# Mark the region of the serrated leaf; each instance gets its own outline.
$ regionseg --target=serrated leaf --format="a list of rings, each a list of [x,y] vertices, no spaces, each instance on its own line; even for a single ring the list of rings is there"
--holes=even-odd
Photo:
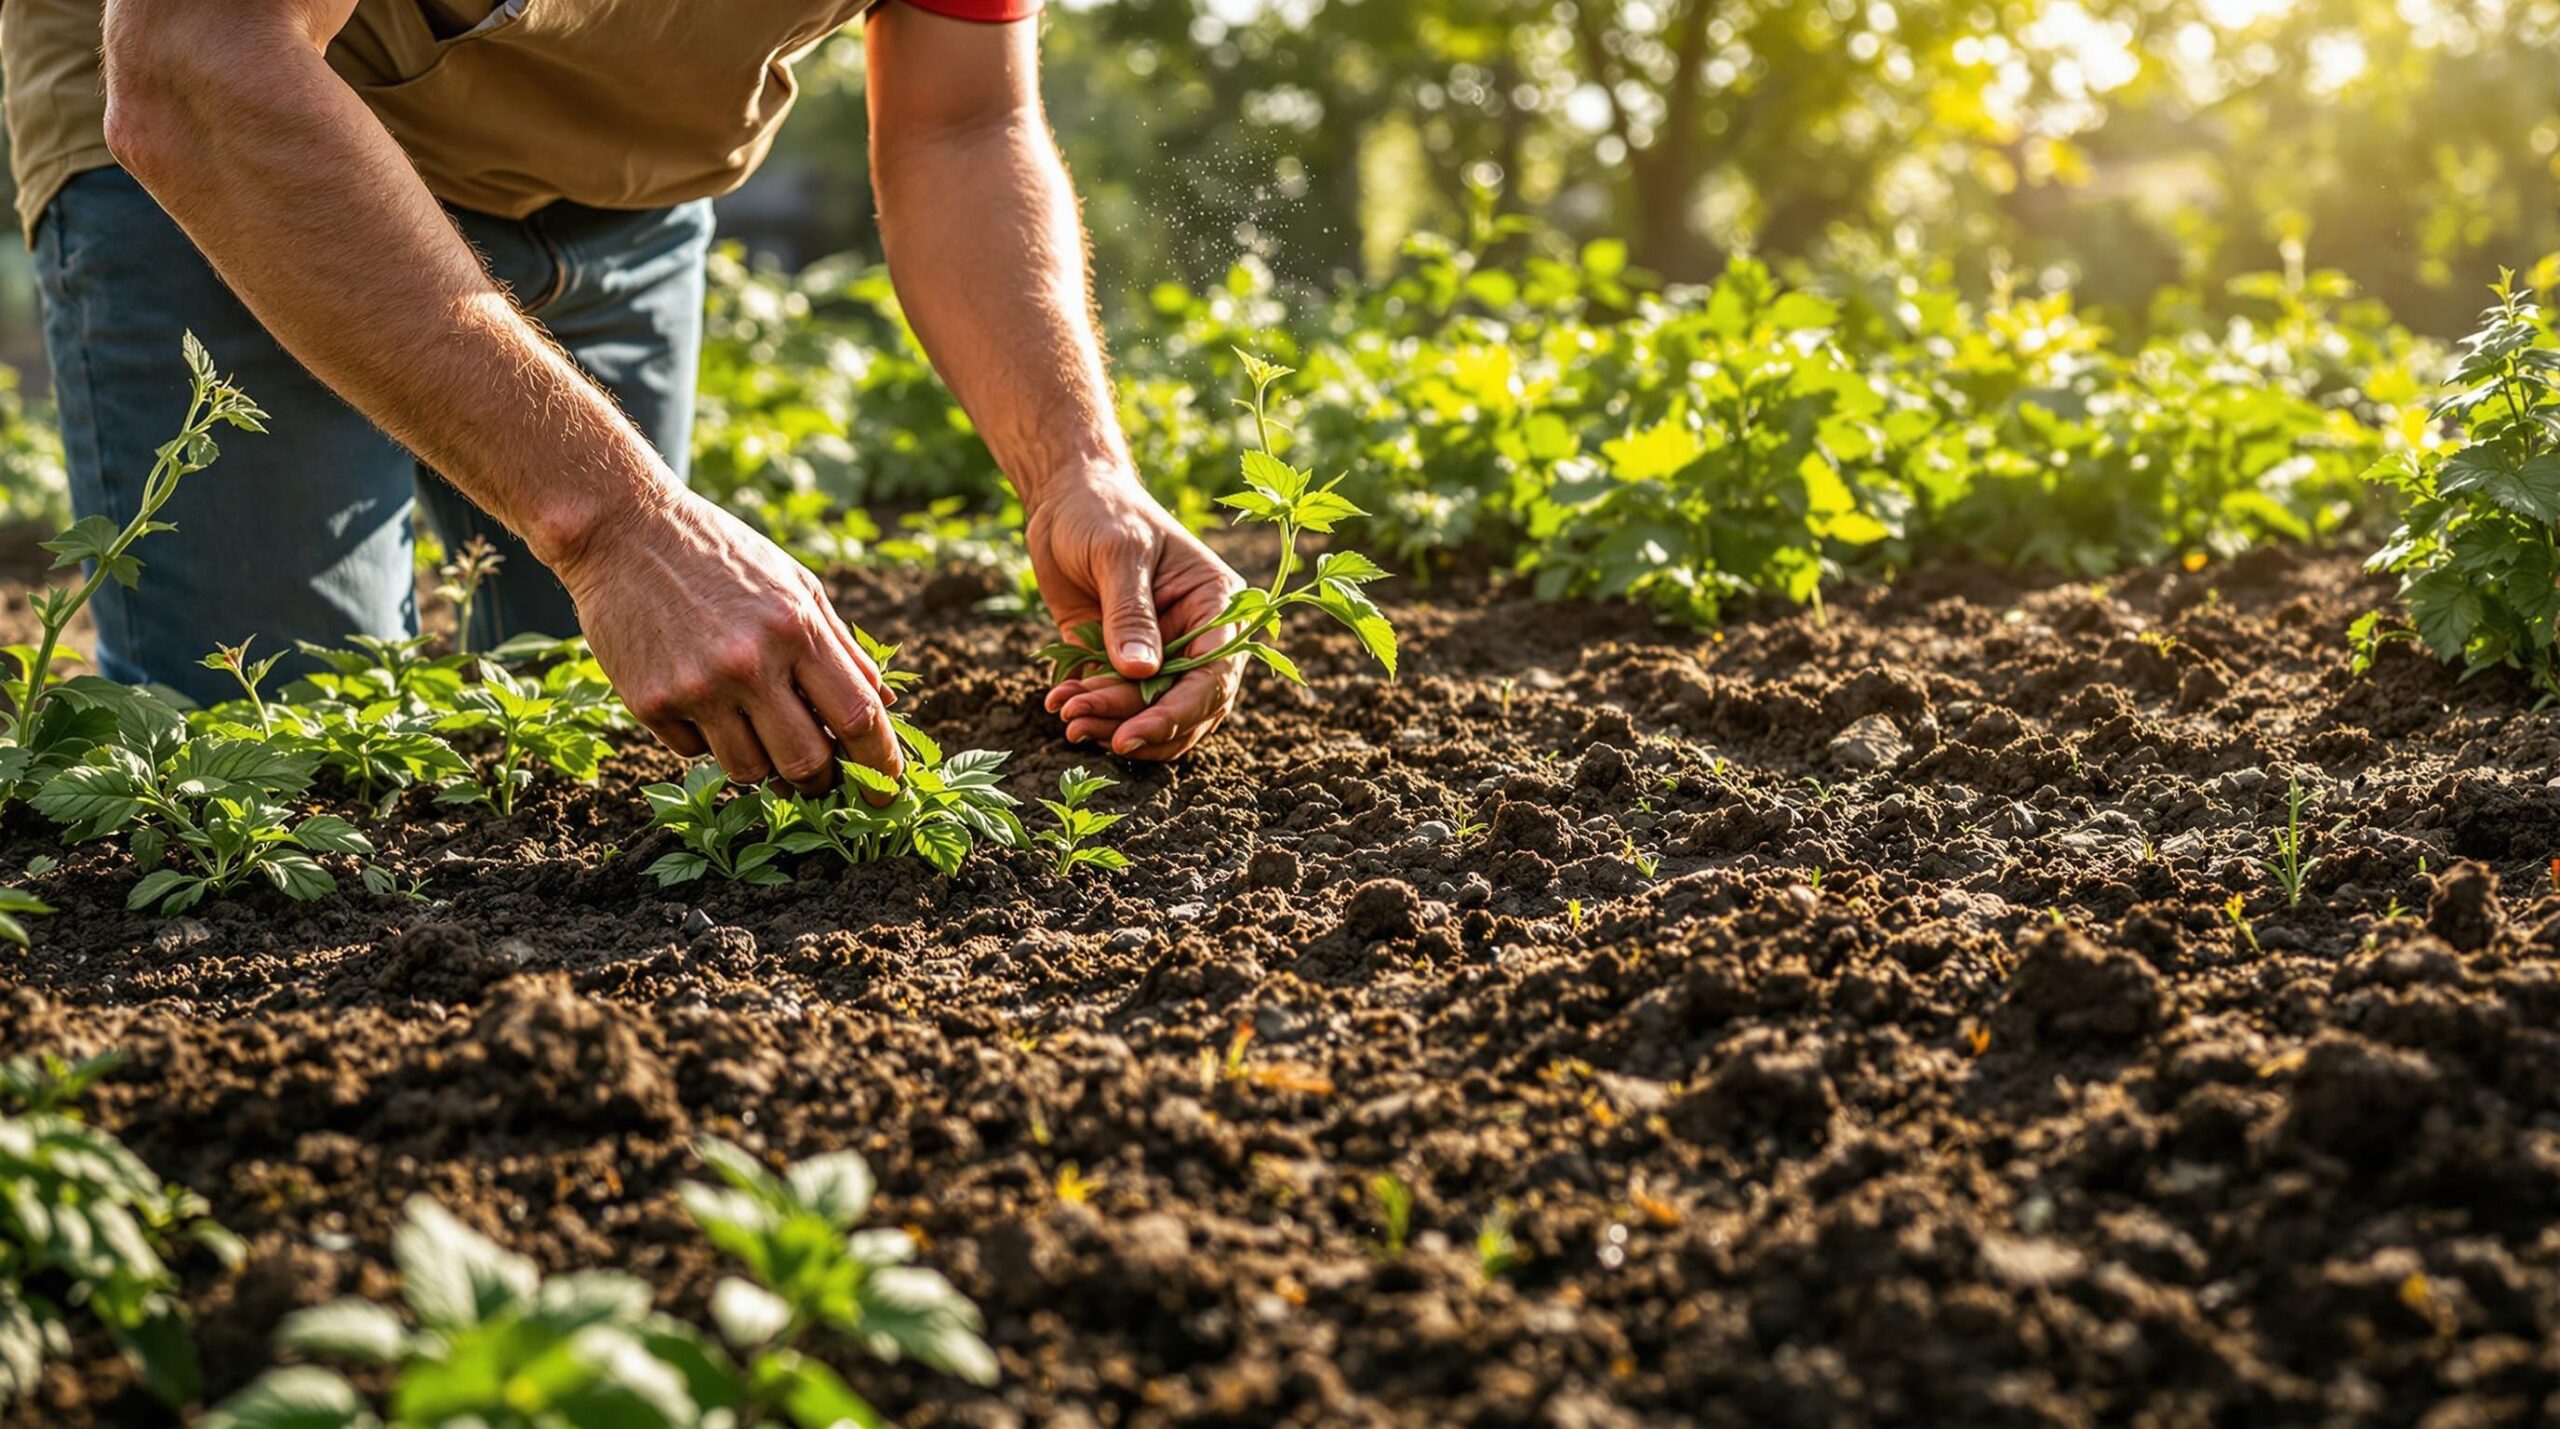
[[[1391,678],[1396,674],[1397,645],[1393,626],[1359,587],[1334,584],[1319,587],[1318,605],[1339,619],[1357,635],[1366,650],[1384,667]]]

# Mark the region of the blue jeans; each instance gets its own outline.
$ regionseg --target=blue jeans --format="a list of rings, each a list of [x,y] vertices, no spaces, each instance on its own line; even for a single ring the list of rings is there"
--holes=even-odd
[[[110,167],[77,175],[46,208],[35,237],[35,261],[75,511],[129,521],[158,447],[176,431],[188,389],[180,335],[195,331],[220,369],[272,415],[267,435],[221,429],[219,462],[182,483],[161,516],[179,529],[145,538],[135,549],[144,566],[138,590],[107,583],[94,602],[100,672],[123,682],[160,682],[203,702],[236,695],[236,686],[197,663],[216,646],[256,636],[260,652],[290,650],[298,639],[336,645],[355,634],[400,638],[418,629],[412,515],[419,500],[448,548],[484,535],[507,559],[474,606],[475,647],[522,633],[575,634],[575,609],[563,587],[513,537],[302,368],[254,319],[170,218],[127,173]],[[707,201],[658,210],[613,212],[560,203],[519,221],[454,210],[453,220],[519,302],[620,405],[681,477],[687,465],[712,220]]]

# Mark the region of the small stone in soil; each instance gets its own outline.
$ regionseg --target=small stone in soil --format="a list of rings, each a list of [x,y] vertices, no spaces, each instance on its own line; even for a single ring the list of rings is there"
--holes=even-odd
[[[707,913],[697,907],[688,911],[682,923],[681,930],[686,937],[697,937],[712,930],[716,925]]]

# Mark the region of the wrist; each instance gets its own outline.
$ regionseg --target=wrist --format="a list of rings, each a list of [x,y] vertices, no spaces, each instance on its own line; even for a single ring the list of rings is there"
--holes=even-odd
[[[572,490],[553,494],[522,532],[528,548],[541,563],[574,589],[574,574],[600,556],[627,543],[633,534],[660,520],[685,495],[684,488],[662,475],[618,491]]]
[[[1144,493],[1144,488],[1126,455],[1103,454],[1052,465],[1034,473],[1029,471],[1013,478],[1016,492],[1028,517],[1062,498],[1082,494],[1107,493]]]

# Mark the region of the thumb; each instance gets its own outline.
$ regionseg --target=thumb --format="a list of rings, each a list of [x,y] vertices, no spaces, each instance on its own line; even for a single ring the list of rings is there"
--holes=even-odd
[[[1114,668],[1124,677],[1139,679],[1155,674],[1161,663],[1162,639],[1158,625],[1152,586],[1152,568],[1146,563],[1132,561],[1106,568],[1101,584],[1105,645]]]

